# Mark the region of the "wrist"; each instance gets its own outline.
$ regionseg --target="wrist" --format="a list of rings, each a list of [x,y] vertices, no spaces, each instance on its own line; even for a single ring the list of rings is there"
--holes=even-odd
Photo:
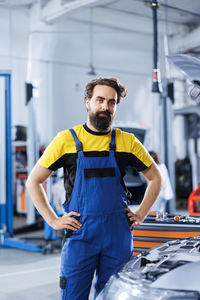
[[[139,211],[136,211],[135,215],[136,215],[140,222],[142,223],[145,217],[142,213],[142,212],[138,210]]]
[[[55,224],[55,223],[58,219],[58,216],[55,216],[53,217],[49,220],[47,222],[53,229]]]

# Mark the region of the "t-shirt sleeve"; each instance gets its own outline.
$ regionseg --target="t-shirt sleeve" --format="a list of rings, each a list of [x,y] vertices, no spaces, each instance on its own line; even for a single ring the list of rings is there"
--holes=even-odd
[[[136,169],[139,172],[143,171],[147,168],[150,167],[153,162],[153,160],[152,158],[145,147],[143,145],[135,136],[133,136],[131,146],[131,152],[136,159],[137,160]]]
[[[61,163],[62,159],[61,159],[65,153],[65,139],[66,133],[64,132],[59,132],[57,135],[47,147],[42,155],[39,159],[38,162],[40,165],[53,171],[57,170],[58,168],[62,166]]]

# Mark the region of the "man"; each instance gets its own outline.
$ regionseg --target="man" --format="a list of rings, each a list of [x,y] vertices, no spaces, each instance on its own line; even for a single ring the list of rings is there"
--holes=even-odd
[[[152,157],[157,165],[162,179],[162,184],[160,192],[157,199],[154,204],[152,208],[152,210],[156,211],[160,211],[162,215],[166,213],[168,203],[170,203],[168,201],[172,200],[174,196],[170,180],[168,171],[166,165],[163,163],[162,162],[160,157],[159,154],[154,151],[149,151],[149,153]]]
[[[70,130],[66,130],[59,133],[45,151],[32,171],[26,184],[35,206],[48,224],[56,230],[66,229],[66,238],[62,250],[60,283],[62,300],[86,300],[88,297],[94,273],[96,270],[95,299],[111,275],[117,268],[132,256],[132,235],[130,230],[136,224],[140,224],[144,219],[156,199],[160,189],[161,179],[156,165],[146,150],[132,134],[126,133],[118,129],[111,130],[113,119],[118,105],[122,98],[126,96],[126,88],[115,78],[99,78],[87,83],[85,91],[85,103],[88,114],[87,124],[77,126]],[[127,207],[127,200],[123,180],[126,166],[130,164],[143,173],[148,182],[148,186],[143,201],[135,214]],[[65,215],[61,217],[57,216],[50,205],[41,184],[49,177],[51,173],[60,167],[64,167],[64,174],[66,197],[64,205]]]

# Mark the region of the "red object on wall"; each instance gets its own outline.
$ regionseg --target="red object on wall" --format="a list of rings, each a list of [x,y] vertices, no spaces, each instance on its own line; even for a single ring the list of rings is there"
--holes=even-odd
[[[192,216],[200,216],[200,185],[198,188],[191,193],[188,199],[188,207],[189,215]]]

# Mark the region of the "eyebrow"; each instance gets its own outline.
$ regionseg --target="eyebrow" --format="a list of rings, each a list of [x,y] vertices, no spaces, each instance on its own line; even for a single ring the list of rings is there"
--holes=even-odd
[[[96,96],[96,98],[98,98],[104,100],[106,98],[101,96]],[[109,100],[114,101],[116,102],[116,99],[115,98],[111,98],[111,99],[108,100],[111,101]]]
[[[106,99],[104,97],[98,96],[95,98]]]

